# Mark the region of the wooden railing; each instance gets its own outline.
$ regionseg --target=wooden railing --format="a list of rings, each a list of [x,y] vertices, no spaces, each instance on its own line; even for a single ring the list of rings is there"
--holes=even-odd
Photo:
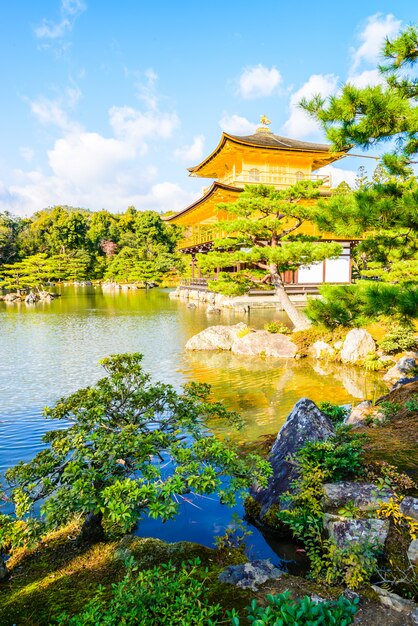
[[[219,180],[221,182],[228,185],[233,184],[260,184],[260,183],[272,185],[279,188],[286,188],[302,180],[321,181],[323,186],[329,188],[331,184],[330,176],[326,175],[305,175],[303,176],[291,173],[283,174],[257,170],[257,172],[249,170],[244,170],[240,172],[233,173]]]

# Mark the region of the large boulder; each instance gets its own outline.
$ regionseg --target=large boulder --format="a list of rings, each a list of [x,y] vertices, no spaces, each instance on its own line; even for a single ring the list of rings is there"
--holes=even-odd
[[[376,344],[369,332],[363,329],[356,328],[348,332],[342,348],[341,355],[342,362],[347,363],[355,363],[365,357],[371,352],[376,352]]]
[[[208,327],[199,333],[190,338],[186,344],[185,348],[192,351],[197,350],[231,350],[233,344],[237,338],[238,334],[248,327],[242,322],[232,326],[224,326],[220,325]]]
[[[0,581],[5,580],[9,575],[6,564],[0,555]]]
[[[348,416],[344,419],[344,423],[353,427],[361,426],[368,423],[369,420],[374,420],[381,421],[384,419],[384,415],[378,409],[378,408],[372,405],[371,401],[366,400],[360,403],[353,408]]]
[[[274,443],[269,458],[273,470],[273,474],[266,488],[253,487],[252,496],[261,506],[261,517],[274,505],[278,504],[283,493],[288,490],[293,480],[297,479],[297,468],[287,458],[293,456],[304,446],[309,442],[325,440],[335,435],[334,427],[326,415],[319,410],[315,403],[305,397],[297,402],[280,430]]]
[[[344,481],[336,483],[327,483],[323,485],[324,501],[323,501],[325,510],[335,510],[349,503],[353,503],[357,508],[363,511],[371,510],[379,508],[380,504],[389,502],[390,498],[394,496],[394,492],[390,489],[380,489],[376,484],[357,482]]]
[[[413,565],[418,566],[418,539],[414,539],[410,544],[407,553],[409,559]]]
[[[276,579],[282,576],[283,572],[277,568],[269,560],[258,560],[242,564],[229,566],[222,571],[219,575],[219,581],[231,584],[244,589],[248,588],[256,592],[258,587],[268,580]]]
[[[233,343],[231,350],[234,354],[254,356],[280,357],[283,358],[292,358],[296,355],[297,347],[285,334],[273,334],[263,330],[251,332],[240,338]]]
[[[417,367],[416,359],[412,356],[405,356],[400,359],[397,362],[393,367],[388,370],[383,378],[383,380],[391,385],[393,385],[402,379],[413,378],[413,374]]]
[[[359,544],[364,546],[383,547],[387,538],[389,530],[389,521],[375,518],[353,519],[335,515],[324,514],[324,527],[328,532],[330,538],[338,547],[343,549],[349,547],[353,544]]]

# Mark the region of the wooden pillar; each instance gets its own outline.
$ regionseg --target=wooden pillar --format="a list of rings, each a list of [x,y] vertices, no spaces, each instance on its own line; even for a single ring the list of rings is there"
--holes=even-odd
[[[191,258],[191,275],[193,282],[195,278],[195,271],[196,257],[194,253],[192,253]]]

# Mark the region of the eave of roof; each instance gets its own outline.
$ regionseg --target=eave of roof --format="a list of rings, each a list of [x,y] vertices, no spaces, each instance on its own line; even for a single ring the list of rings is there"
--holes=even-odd
[[[199,170],[215,157],[222,149],[228,140],[238,145],[242,145],[250,147],[256,146],[262,148],[276,150],[292,151],[317,152],[336,154],[335,161],[339,154],[344,154],[348,149],[333,153],[330,149],[330,145],[306,142],[290,139],[276,135],[270,132],[257,132],[252,135],[246,136],[236,136],[223,132],[221,139],[218,145],[211,154],[207,157],[199,164],[193,167],[187,168],[191,175]]]
[[[193,203],[175,214],[164,219],[164,221],[170,222],[171,221],[198,207],[201,204],[205,202],[214,194],[217,189],[222,189],[226,191],[230,191],[240,193],[244,190],[243,189],[231,186],[215,181],[210,187],[207,192]]]

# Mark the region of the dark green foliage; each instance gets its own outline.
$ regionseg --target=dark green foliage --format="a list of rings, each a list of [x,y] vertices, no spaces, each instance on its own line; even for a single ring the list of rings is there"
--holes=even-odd
[[[123,624],[127,626],[150,626],[154,625],[175,626],[183,624],[189,626],[203,626],[220,624],[218,620],[222,615],[221,607],[209,603],[205,596],[205,577],[208,570],[201,567],[198,560],[176,567],[170,563],[161,565],[145,571],[138,571],[132,560],[130,570],[121,582],[113,585],[110,599],[105,592],[105,588],[100,588],[81,613],[72,617],[65,614],[56,618],[52,623],[68,626],[119,626]]]
[[[297,624],[309,626],[330,626],[334,625],[343,626],[348,626],[353,623],[354,617],[358,609],[358,597],[353,602],[342,596],[336,601],[325,601],[317,602],[306,596],[302,599],[292,600],[290,593],[287,591],[281,594],[274,596],[268,593],[267,598],[268,603],[267,607],[260,607],[255,599],[248,608],[248,620],[255,626],[293,626]],[[231,626],[240,626],[241,622],[238,617],[232,617]]]
[[[68,428],[50,431],[42,439],[48,446],[27,463],[22,462],[5,473],[11,491],[10,496],[18,518],[29,515],[38,499],[43,501],[42,515],[52,528],[61,525],[75,514],[83,516],[94,514],[110,534],[126,533],[144,516],[166,520],[175,516],[183,495],[192,491],[201,495],[216,492],[224,503],[234,505],[237,495],[257,480],[264,484],[272,468],[254,454],[242,458],[231,444],[211,436],[205,425],[209,419],[222,419],[233,427],[241,424],[238,414],[230,412],[220,403],[211,401],[209,385],[193,383],[185,386],[179,393],[172,386],[152,381],[141,365],[142,356],[138,354],[112,355],[101,362],[108,375],[92,387],[82,389],[58,402],[55,407],[45,409],[45,417],[70,423]]]
[[[417,347],[418,339],[414,332],[410,327],[400,326],[395,326],[388,331],[384,337],[384,338],[379,341],[379,347],[387,353],[391,354],[403,351],[411,350]]]
[[[318,407],[332,422],[335,425],[343,422],[350,412],[349,409],[342,407],[338,405],[335,405],[327,401],[322,401],[324,402],[319,403]]]
[[[320,287],[321,299],[309,299],[306,314],[311,320],[328,328],[332,329],[339,326],[356,327],[368,322],[377,320],[383,317],[391,317],[396,319],[403,325],[410,323],[413,319],[418,317],[418,288],[414,285],[393,285],[363,282],[355,285],[340,286],[324,285]]]
[[[283,334],[290,334],[290,329],[280,321],[271,321],[273,322],[269,322],[264,325],[264,330],[268,331],[269,333],[276,334],[278,333]]]

